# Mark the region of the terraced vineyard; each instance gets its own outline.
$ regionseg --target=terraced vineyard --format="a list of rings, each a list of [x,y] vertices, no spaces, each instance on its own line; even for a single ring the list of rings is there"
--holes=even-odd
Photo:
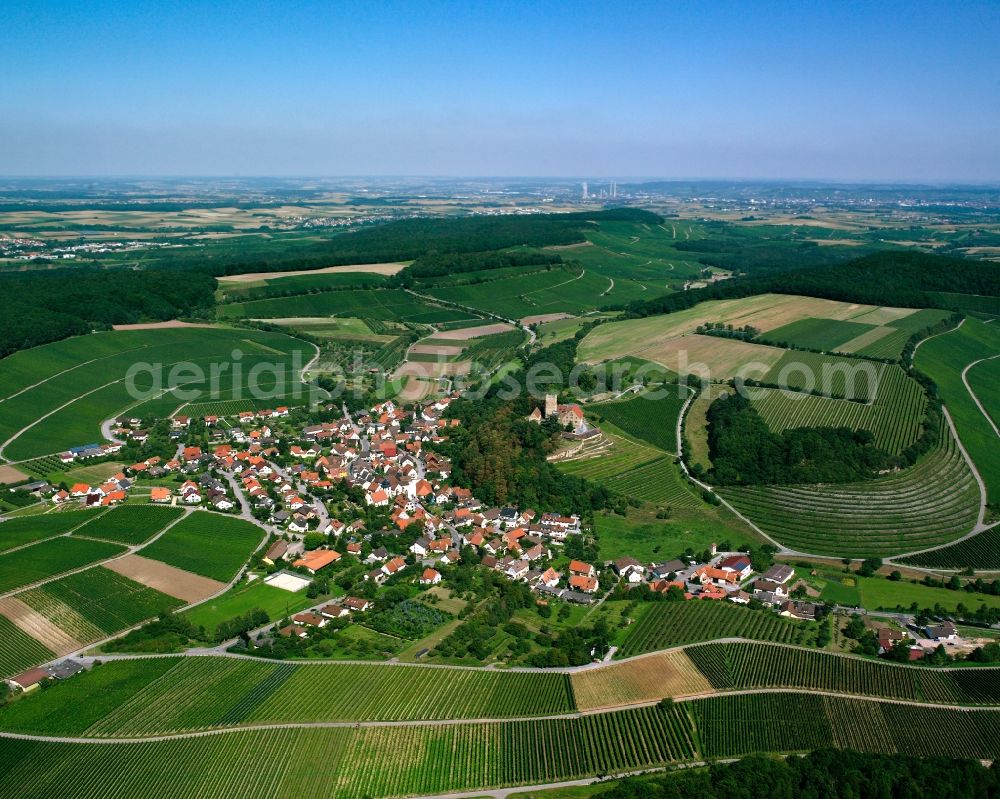
[[[802,552],[843,557],[883,556],[945,544],[969,532],[978,520],[979,488],[946,427],[941,431],[941,444],[915,466],[900,473],[861,483],[821,485],[769,486],[721,489],[719,493],[769,535],[786,546]]]
[[[701,506],[701,502],[683,478],[673,458],[668,456],[656,460],[635,468],[599,481],[611,489],[633,497],[660,505],[668,505],[672,507],[681,507],[696,508]]]
[[[649,708],[573,719],[453,725],[250,731],[182,740],[126,744],[66,744],[0,739],[0,758],[11,766],[0,775],[0,792],[9,799],[48,795],[72,779],[74,798],[129,799],[140,796],[173,797],[183,795],[224,799],[236,795],[264,799],[312,794],[353,799],[368,796],[420,795],[493,786],[528,784],[646,768],[691,758],[694,753],[693,732],[686,712],[680,709]],[[251,771],[259,778],[246,780]]]
[[[752,688],[798,688],[922,702],[934,702],[948,704],[1000,704],[1000,668],[943,671],[840,656],[823,652],[753,643],[718,643],[691,647],[685,653],[717,690],[738,690]]]
[[[685,387],[675,386],[666,386],[656,388],[656,395],[665,394],[654,399],[648,394],[641,394],[627,399],[588,406],[588,411],[608,420],[627,434],[646,442],[667,452],[676,453],[676,441],[675,436],[677,419],[686,397],[691,391]]]
[[[813,634],[810,625],[780,617],[771,611],[753,610],[728,603],[711,601],[660,602],[653,605],[639,621],[631,627],[618,653],[622,658],[685,644],[720,638],[735,637],[785,643],[803,643]]]
[[[0,556],[0,593],[36,582],[125,552],[124,548],[118,545],[104,542],[63,537],[44,541]]]
[[[96,641],[182,605],[182,601],[135,582],[108,569],[99,566],[52,581],[42,586],[18,594],[17,598],[77,640],[83,642]]]
[[[147,505],[117,507],[74,530],[73,535],[77,535],[131,545],[137,545],[147,540],[164,528],[168,524],[181,516],[183,512],[181,508],[172,508]]]
[[[22,631],[5,616],[0,614],[0,641],[4,642],[0,650],[0,679],[15,675],[39,663],[52,659],[54,654],[40,643]]]
[[[950,546],[899,559],[901,563],[933,569],[958,570],[971,567],[977,570],[988,571],[1000,570],[1000,527],[994,527]]]
[[[0,523],[0,552],[13,548],[63,534],[97,517],[98,513],[91,510],[70,511],[10,519]]]
[[[172,527],[162,536],[142,550],[142,555],[200,575],[227,583],[243,565],[261,542],[263,535],[259,528],[247,521],[206,511],[196,511]]]
[[[605,429],[605,436],[612,444],[611,449],[597,456],[557,462],[558,467],[565,472],[598,482],[624,473],[634,468],[662,458],[663,454],[660,450],[615,434]]]
[[[770,389],[753,389],[752,405],[762,416],[772,431],[779,432],[798,427],[821,426],[844,427],[873,432],[876,446],[896,455],[919,438],[926,401],[923,389],[897,365],[891,365],[881,373],[875,400],[869,404]]]

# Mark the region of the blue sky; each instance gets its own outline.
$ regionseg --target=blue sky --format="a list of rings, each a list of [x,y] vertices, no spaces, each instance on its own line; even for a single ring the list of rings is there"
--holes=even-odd
[[[419,2],[54,2],[0,3],[0,175],[494,175],[780,178],[897,181],[1000,181],[1000,2],[923,3]]]

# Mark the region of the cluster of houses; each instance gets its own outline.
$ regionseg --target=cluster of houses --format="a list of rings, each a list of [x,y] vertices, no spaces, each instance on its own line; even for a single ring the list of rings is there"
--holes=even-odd
[[[94,486],[84,483],[76,483],[67,490],[62,489],[54,493],[51,498],[54,503],[59,504],[76,501],[87,507],[109,507],[125,502],[133,482],[128,478],[124,472],[119,472],[105,480],[102,484]]]

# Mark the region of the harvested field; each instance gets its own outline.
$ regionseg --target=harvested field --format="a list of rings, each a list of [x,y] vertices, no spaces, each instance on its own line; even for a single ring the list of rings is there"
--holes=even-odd
[[[435,333],[434,337],[438,339],[455,340],[465,340],[493,334],[506,332],[516,329],[508,323],[494,323],[496,324],[483,325],[452,330],[442,331]]]
[[[215,580],[197,575],[139,555],[131,554],[105,564],[105,567],[139,583],[190,603],[201,601],[218,593],[225,588],[225,584]]]
[[[25,633],[42,644],[56,655],[61,656],[81,649],[86,643],[78,640],[37,611],[15,597],[0,598],[0,613]]]
[[[714,692],[712,684],[699,670],[683,650],[675,650],[632,660],[621,664],[573,673],[571,679],[575,697],[580,710],[604,709],[628,704],[655,701],[665,697],[689,696]]]
[[[405,385],[398,395],[399,399],[410,402],[421,400],[433,393],[436,389],[437,384],[434,381],[421,379],[411,376],[407,378]]]
[[[742,342],[737,340],[698,335],[690,335],[672,339],[656,341],[647,345],[634,343],[630,349],[631,353],[663,365],[679,375],[702,374],[714,380],[731,378],[746,365],[756,364],[757,368],[745,373],[745,377],[759,379],[782,358],[787,351],[779,348]],[[704,374],[707,366],[708,374]]]
[[[346,265],[329,267],[313,270],[305,270],[278,272],[268,272],[248,273],[223,276],[218,278],[220,283],[237,283],[261,280],[269,280],[286,277],[332,273],[367,273],[391,276],[396,274],[409,264],[398,262]]]
[[[564,313],[549,313],[523,317],[520,321],[522,325],[528,325],[538,323],[557,321],[574,317],[570,314]]]
[[[5,465],[0,467],[0,484],[7,484],[16,483],[28,479],[29,476],[25,474],[13,466]]]
[[[410,354],[422,354],[438,356],[447,358],[448,357],[460,354],[465,348],[461,346],[450,345],[415,344],[410,349]]]
[[[183,328],[200,328],[215,327],[214,325],[206,324],[189,323],[174,319],[169,321],[132,324],[113,325],[112,328],[116,331]]]
[[[469,372],[471,365],[469,361],[449,362],[410,361],[400,365],[393,375],[393,380],[406,376],[422,378],[436,378],[444,376],[464,375]]]
[[[916,313],[916,309],[885,307],[880,307],[861,315],[852,317],[851,321],[879,326],[884,325],[890,325],[894,322]]]

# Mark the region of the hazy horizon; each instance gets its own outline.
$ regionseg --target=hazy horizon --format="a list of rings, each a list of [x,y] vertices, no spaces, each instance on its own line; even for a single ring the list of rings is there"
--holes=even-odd
[[[1000,75],[1000,5],[991,2],[858,5],[716,3],[695,8],[636,2],[624,8],[597,4],[344,3],[340,4],[194,3],[182,8],[151,4],[42,2],[3,10],[7,69],[0,86],[0,175],[31,177],[462,177],[664,180],[990,185],[1000,182]]]

